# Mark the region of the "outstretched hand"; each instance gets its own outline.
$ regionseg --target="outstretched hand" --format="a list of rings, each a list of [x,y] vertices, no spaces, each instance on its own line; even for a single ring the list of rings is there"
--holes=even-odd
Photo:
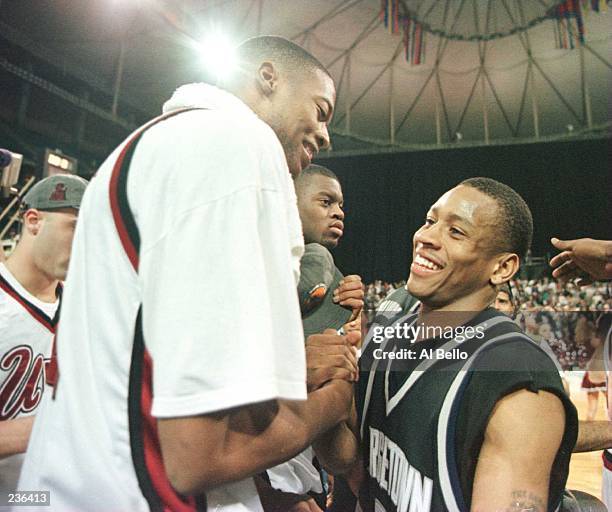
[[[551,243],[562,252],[551,259],[550,264],[554,269],[552,273],[553,277],[562,281],[578,278],[578,285],[588,285],[593,280],[599,280],[612,279],[612,241],[596,240],[587,238],[565,241],[552,237]]]

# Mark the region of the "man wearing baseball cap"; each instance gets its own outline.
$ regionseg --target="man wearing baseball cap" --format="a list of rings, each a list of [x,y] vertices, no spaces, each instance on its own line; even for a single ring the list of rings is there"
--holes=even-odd
[[[36,184],[25,196],[22,203],[22,225],[20,239],[14,251],[4,263],[0,263],[0,390],[0,493],[15,491],[23,456],[28,442],[34,417],[46,387],[46,372],[51,356],[53,338],[57,323],[62,285],[67,273],[73,236],[79,208],[88,181],[76,176],[59,174],[46,178]]]

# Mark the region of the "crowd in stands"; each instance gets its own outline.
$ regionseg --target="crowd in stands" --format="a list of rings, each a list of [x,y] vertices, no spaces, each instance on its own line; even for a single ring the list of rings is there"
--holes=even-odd
[[[603,326],[604,316],[610,317],[612,309],[612,287],[610,283],[596,282],[588,286],[580,287],[571,282],[563,284],[546,277],[536,280],[514,280],[512,284],[513,300],[518,309],[517,320],[529,335],[547,340],[564,370],[584,370],[603,341],[607,327]],[[405,285],[405,281],[389,283],[378,280],[365,286],[365,306],[368,319],[373,318],[373,314],[381,302],[395,290]]]

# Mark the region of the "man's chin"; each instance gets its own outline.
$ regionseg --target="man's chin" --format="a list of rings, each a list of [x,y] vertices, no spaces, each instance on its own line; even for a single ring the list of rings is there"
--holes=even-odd
[[[335,249],[339,243],[339,239],[325,239],[320,242],[326,249],[331,250]]]
[[[415,298],[422,302],[427,299],[430,293],[417,283],[416,284],[414,280],[411,275],[408,279],[406,287],[409,293]]]

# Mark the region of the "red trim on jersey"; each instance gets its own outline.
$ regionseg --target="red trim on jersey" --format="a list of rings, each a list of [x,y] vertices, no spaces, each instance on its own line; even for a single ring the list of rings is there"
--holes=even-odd
[[[127,224],[121,212],[119,194],[119,183],[121,175],[128,173],[130,162],[126,162],[124,170],[124,161],[127,153],[138,140],[146,130],[159,122],[189,110],[196,110],[193,108],[185,108],[169,112],[158,117],[150,121],[137,130],[125,144],[116,160],[111,174],[109,190],[111,211],[118,234],[127,256],[135,271],[137,272],[139,263],[138,250],[139,249],[130,235]],[[126,191],[122,191],[124,192],[127,198]]]
[[[153,395],[152,390],[152,360],[145,348],[143,359],[141,399],[141,407],[144,451],[146,467],[152,483],[164,506],[164,511],[173,512],[194,512],[197,508],[195,497],[185,497],[181,499],[169,482],[165,470],[161,454],[156,419],[151,416],[151,411]]]
[[[17,302],[37,321],[52,333],[55,333],[55,325],[49,317],[36,306],[20,295],[1,274],[0,276],[0,288],[2,289]]]
[[[116,228],[123,247],[135,271],[138,272],[138,252],[132,241],[123,218],[122,218],[119,206],[118,189],[119,177],[121,173],[125,156],[131,145],[135,140],[139,138],[142,133],[139,129],[125,145],[118,157],[113,168],[110,181],[110,202],[111,210]]]
[[[130,373],[129,413],[132,456],[141,491],[153,510],[161,509],[165,512],[192,512],[201,509],[201,497],[181,497],[173,488],[166,474],[161,453],[156,420],[151,414],[153,396],[152,387],[152,359],[144,347],[141,319],[142,315],[140,310],[137,318]],[[109,187],[110,206],[116,228],[122,245],[134,270],[138,273],[139,261],[139,233],[127,200],[127,178],[135,146],[144,131],[158,122],[190,109],[181,109],[159,117],[151,121],[135,132],[122,149],[113,167]]]
[[[612,455],[609,451],[605,450],[602,452],[602,456],[604,467],[609,470],[612,471]]]

